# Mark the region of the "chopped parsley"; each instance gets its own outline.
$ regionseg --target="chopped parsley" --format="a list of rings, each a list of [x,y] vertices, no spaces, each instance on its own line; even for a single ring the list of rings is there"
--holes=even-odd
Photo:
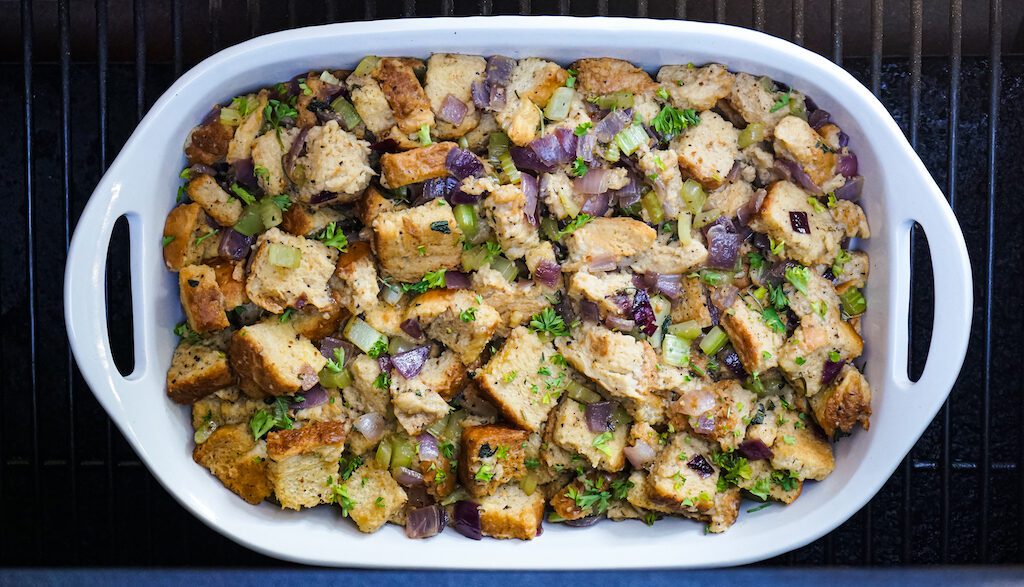
[[[174,334],[180,337],[186,342],[194,344],[199,342],[201,339],[200,335],[191,329],[187,322],[183,321],[175,326],[173,330]]]
[[[613,436],[612,432],[606,431],[597,435],[592,442],[592,446],[598,449],[606,455],[611,456],[611,448],[607,446],[608,442],[612,440]]]
[[[582,157],[577,157],[572,164],[571,170],[571,174],[577,177],[582,177],[587,173],[589,169],[586,163]]]
[[[771,482],[779,486],[785,491],[793,491],[798,485],[800,481],[798,477],[791,471],[775,471],[770,474]]]
[[[498,445],[496,451],[495,458],[501,460],[507,458],[509,453],[509,447],[502,445]]]
[[[785,332],[785,326],[781,320],[775,308],[770,307],[764,309],[762,312],[762,317],[766,324],[775,332],[780,333]]]
[[[749,252],[747,256],[750,269],[756,271],[760,271],[764,266],[764,257],[760,253],[754,252]]]
[[[294,312],[294,308],[288,307],[284,311],[279,317],[279,321],[283,323],[290,321]]]
[[[388,350],[388,344],[385,338],[381,337],[373,344],[371,348],[367,353],[371,358],[377,358],[383,354],[386,354]]]
[[[578,72],[574,69],[567,69],[568,74],[569,74],[565,83],[565,87],[570,88],[574,88],[578,77]]]
[[[270,99],[265,107],[263,112],[265,121],[275,130],[279,130],[281,125],[286,123],[293,122],[297,117],[297,110],[292,106],[287,103],[274,99]]]
[[[847,251],[841,249],[837,255],[831,267],[833,275],[840,276],[844,273],[844,267],[846,263],[852,260],[852,255]]]
[[[594,219],[591,215],[584,213],[580,213],[562,229],[558,231],[557,235],[558,241],[567,236],[578,230]]]
[[[790,105],[792,91],[786,91],[778,97],[770,110],[773,113],[785,107]]]
[[[776,310],[780,311],[786,308],[789,304],[788,299],[782,287],[769,284],[768,289],[769,299]]]
[[[547,307],[539,313],[534,315],[529,324],[530,329],[536,332],[546,332],[556,337],[569,335],[569,328],[565,323],[563,318],[556,313],[553,308]]]
[[[798,366],[803,366],[806,362],[806,361],[804,357],[796,357],[794,361]]]
[[[511,371],[506,373],[502,376],[502,380],[506,383],[510,383],[516,379],[517,375],[517,371]]]
[[[677,135],[687,128],[700,124],[700,117],[694,109],[688,109],[680,110],[666,104],[659,113],[652,121],[652,125],[658,134],[665,139],[668,140]]]
[[[590,122],[585,122],[576,126],[574,130],[574,135],[581,137],[585,135],[594,125]]]
[[[669,101],[670,97],[667,91],[664,87],[659,87],[656,92],[656,96],[665,101]]]
[[[291,207],[293,202],[289,196],[284,194],[280,194],[271,197],[271,201],[283,212],[285,212]]]
[[[476,320],[476,313],[478,308],[474,307],[470,307],[463,311],[460,315],[460,319],[464,322],[471,322]]]
[[[784,251],[785,241],[781,240],[777,242],[771,237],[769,237],[769,248],[771,253],[777,256],[781,256]]]
[[[331,222],[315,237],[328,247],[332,247],[342,252],[347,251],[348,242],[347,238],[343,231],[338,228],[335,222]]]
[[[809,196],[807,199],[808,204],[812,206],[816,212],[824,212],[826,208],[820,201],[819,199],[813,196]]]
[[[162,247],[165,247],[175,240],[175,236],[171,235],[172,236],[164,236],[162,239]]]
[[[712,462],[721,469],[718,484],[719,484],[718,491],[724,491],[730,484],[738,486],[741,480],[750,480],[752,473],[750,465],[747,459],[738,455],[738,453],[730,451],[726,452],[712,453],[711,458]]]
[[[219,229],[214,229],[207,233],[196,238],[194,242],[195,245],[199,245],[204,241],[215,235],[219,233]]]
[[[479,482],[486,483],[491,481],[495,474],[492,466],[484,462],[480,467],[474,476],[474,479]]]
[[[455,446],[453,442],[446,440],[440,443],[439,446],[440,453],[447,459],[452,459],[454,455],[454,450]]]
[[[379,508],[384,508],[385,506],[385,501],[383,497],[382,496],[378,496],[375,501],[375,506]]]
[[[408,292],[423,293],[430,289],[433,289],[445,287],[445,274],[446,270],[442,268],[438,270],[426,273],[423,278],[418,282],[410,284],[402,284],[402,288],[403,292]]]
[[[265,178],[269,178],[269,170],[264,166],[260,165],[256,165],[254,168],[254,174],[259,177]]]
[[[230,186],[230,190],[243,202],[247,205],[252,205],[256,202],[256,198],[245,189],[240,186],[236,183],[234,183]]]
[[[344,485],[333,483],[333,477],[328,477],[327,484],[331,490],[334,502],[341,506],[343,517],[347,517],[349,513],[355,506],[356,502],[350,498]]]
[[[756,506],[745,511],[748,513],[754,513],[762,510],[771,506],[772,504],[771,502],[767,502]]]
[[[341,458],[339,461],[341,465],[341,470],[340,477],[343,481],[349,479],[354,472],[363,464],[363,459],[358,456],[353,456],[349,459]]]
[[[785,277],[798,291],[805,295],[808,295],[808,282],[810,278],[810,272],[808,268],[803,266],[789,266],[785,271]]]
[[[387,390],[390,386],[390,382],[391,378],[389,373],[383,371],[374,379],[373,386],[378,389]]]
[[[783,435],[783,440],[786,445],[793,445],[797,442],[796,441],[795,437],[790,435]]]
[[[260,409],[250,419],[249,425],[255,439],[258,440],[274,428],[283,429],[292,429],[293,420],[289,416],[288,412],[289,406],[289,400],[283,397],[276,397],[273,404],[272,413],[268,413],[266,410]]]
[[[343,348],[338,347],[333,350],[333,358],[328,358],[325,368],[334,373],[340,373],[344,367],[345,355]]]
[[[752,486],[748,491],[763,501],[767,500],[771,489],[770,479],[767,477],[763,477],[756,480]]]
[[[540,464],[539,459],[535,458],[527,458],[523,461],[526,468],[531,470],[539,468]]]
[[[841,357],[840,353],[835,350],[831,350],[828,354],[829,360],[834,363],[836,363],[840,361]]]

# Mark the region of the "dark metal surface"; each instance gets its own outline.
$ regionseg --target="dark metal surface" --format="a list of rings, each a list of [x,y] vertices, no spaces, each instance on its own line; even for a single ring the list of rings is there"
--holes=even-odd
[[[96,182],[153,100],[185,69],[218,49],[273,30],[332,21],[447,14],[612,14],[715,21],[751,27],[794,40],[839,62],[872,90],[893,114],[948,197],[964,229],[974,269],[974,328],[965,366],[948,402],[904,463],[870,504],[829,536],[769,564],[819,565],[1024,563],[1024,449],[1021,352],[1024,231],[1024,190],[1021,186],[1024,86],[1021,27],[1024,3],[995,0],[794,0],[785,3],[760,0],[487,0],[274,2],[223,0],[0,2],[0,112],[7,114],[7,148],[0,160],[0,192],[7,207],[0,217],[0,308],[0,565],[228,565],[277,563],[229,543],[183,511],[152,479],[89,392],[71,358],[62,321],[62,271],[71,231]],[[120,368],[131,370],[131,306],[127,294],[127,225],[116,230],[108,274],[111,337]],[[933,293],[926,237],[919,229],[914,236],[910,374],[921,374],[930,335]]]

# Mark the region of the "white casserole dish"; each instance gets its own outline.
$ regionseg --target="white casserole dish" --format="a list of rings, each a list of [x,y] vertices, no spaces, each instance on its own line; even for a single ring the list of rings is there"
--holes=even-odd
[[[827,533],[859,510],[881,487],[942,405],[956,378],[966,351],[972,309],[971,271],[962,233],[942,194],[886,110],[859,82],[826,59],[779,39],[740,28],[712,24],[634,19],[549,17],[496,17],[456,19],[400,20],[320,26],[267,35],[220,52],[185,74],[153,106],[95,189],[74,234],[65,275],[65,318],[75,359],[97,398],[163,487],[202,521],[235,541],[271,556],[305,563],[340,566],[511,569],[583,569],[722,566],[760,560],[797,548]],[[174,204],[185,136],[214,103],[314,68],[353,66],[364,54],[425,56],[437,51],[548,57],[564,64],[582,56],[618,56],[653,71],[661,64],[719,62],[734,70],[769,76],[808,93],[848,133],[866,182],[862,201],[874,236],[863,244],[871,257],[871,277],[866,293],[870,308],[863,321],[868,378],[874,390],[871,431],[860,431],[836,444],[836,470],[823,482],[809,483],[796,503],[747,514],[745,505],[737,523],[723,535],[705,536],[701,525],[687,520],[663,520],[650,528],[639,522],[604,523],[582,530],[546,523],[544,535],[531,542],[488,540],[473,542],[451,531],[426,541],[408,541],[399,526],[364,536],[341,518],[336,507],[295,513],[267,504],[248,506],[191,459],[192,435],[188,410],[166,399],[164,380],[177,339],[171,330],[181,318],[175,276],[164,268],[160,244],[164,218]],[[131,277],[136,365],[130,376],[122,377],[114,366],[109,348],[104,297],[106,250],[115,220],[127,216],[131,235]],[[915,221],[924,226],[933,259],[936,319],[926,369],[917,384],[906,377],[909,286],[909,230]]]

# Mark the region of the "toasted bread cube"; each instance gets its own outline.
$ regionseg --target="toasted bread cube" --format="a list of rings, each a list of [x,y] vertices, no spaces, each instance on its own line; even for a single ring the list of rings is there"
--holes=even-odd
[[[401,324],[406,318],[407,305],[403,299],[398,305],[393,306],[386,303],[376,305],[366,309],[363,317],[366,322],[375,329],[384,334],[390,337],[394,336],[403,337],[409,336],[401,328]]]
[[[640,94],[653,93],[657,86],[651,78],[645,71],[626,61],[612,58],[588,58],[579,60],[571,67],[577,71],[577,82],[580,92],[588,96],[599,96],[619,92],[628,92],[635,95]]]
[[[185,189],[191,200],[201,205],[206,212],[221,226],[233,226],[238,220],[242,211],[242,203],[237,199],[232,197],[220,187],[214,178],[209,175],[202,174],[190,181]]]
[[[569,211],[575,212],[583,205],[583,195],[574,194],[572,181],[565,172],[557,170],[551,173],[546,173],[541,176],[539,186],[539,196],[547,207],[549,213],[560,220],[568,218],[573,215]]]
[[[595,303],[603,312],[617,315],[623,313],[615,297],[620,294],[634,291],[636,287],[633,283],[631,275],[623,273],[606,273],[592,274],[584,270],[572,274],[569,285],[568,293],[571,298],[580,300],[584,299]]]
[[[871,413],[871,390],[867,381],[857,369],[846,363],[832,384],[810,398],[810,403],[817,421],[822,428],[827,437],[834,438],[837,432],[849,433],[859,423],[866,431],[869,427],[869,417]]]
[[[211,166],[224,160],[227,154],[229,144],[234,134],[234,127],[221,123],[218,116],[213,122],[195,127],[190,133],[185,146],[185,153],[190,165],[201,164]]]
[[[459,457],[459,475],[463,485],[469,493],[475,497],[481,497],[492,494],[503,484],[517,480],[527,471],[524,464],[525,452],[524,447],[529,436],[527,432],[499,425],[465,427],[462,433]]]
[[[479,56],[444,53],[433,54],[428,60],[425,81],[425,92],[430,101],[436,122],[435,134],[440,138],[448,139],[461,137],[477,126],[481,114],[475,109],[471,93],[471,87],[474,82],[483,81],[486,64],[485,59]],[[467,105],[468,111],[461,123],[456,124],[440,119],[439,114],[448,94]]]
[[[397,374],[391,378],[390,387],[391,399],[394,415],[398,422],[407,433],[413,436],[420,434],[429,426],[445,417],[452,408],[436,391],[427,387],[424,381],[418,378],[406,379]]]
[[[344,219],[344,214],[338,209],[328,206],[311,207],[310,205],[296,201],[284,212],[282,222],[280,226],[281,230],[297,236],[312,237],[321,232],[331,223],[336,223]]]
[[[742,498],[739,488],[731,487],[723,492],[716,493],[714,497],[714,506],[712,511],[705,514],[706,517],[699,517],[700,520],[707,522],[707,531],[711,533],[719,533],[723,532],[733,525],[738,517],[739,512],[739,508]]]
[[[671,147],[678,155],[679,164],[687,174],[708,189],[714,189],[723,184],[735,161],[739,156],[738,138],[739,132],[735,127],[716,113],[711,111],[705,111],[700,114],[701,123],[689,128],[670,142]]]
[[[533,432],[539,431],[551,410],[555,407],[561,388],[550,390],[547,385],[569,375],[565,369],[549,360],[555,353],[553,345],[525,327],[516,327],[510,334],[502,348],[476,373],[475,380],[485,395],[502,413],[506,419],[520,428]]]
[[[804,265],[831,264],[840,250],[840,244],[845,235],[843,228],[836,223],[827,209],[817,210],[808,200],[808,193],[790,182],[780,181],[771,186],[759,212],[750,222],[750,227],[759,232],[767,233],[776,243],[784,242],[783,256],[797,261]],[[793,214],[806,215],[809,227],[809,233],[797,232],[793,227],[792,220]]]
[[[527,251],[524,260],[532,276],[535,275],[538,267],[543,263],[559,265],[552,245],[550,241],[541,241],[538,245],[533,247]],[[559,279],[555,289],[560,289],[560,285],[561,281]]]
[[[347,81],[351,88],[351,100],[357,112],[368,130],[378,137],[386,134],[391,128],[395,127],[396,121],[386,97],[379,83],[369,76],[353,76],[349,77]]]
[[[699,383],[703,387],[715,395],[715,405],[702,415],[694,416],[685,414],[684,405],[685,400],[681,398],[669,407],[676,429],[682,428],[681,419],[698,435],[718,443],[723,451],[730,451],[735,449],[743,439],[751,416],[756,407],[757,395],[743,388],[736,380],[725,380],[709,384]],[[707,433],[697,432],[698,418],[705,415],[714,421],[714,429]]]
[[[311,340],[316,340],[337,334],[343,322],[349,317],[349,313],[336,301],[339,296],[338,292],[332,292],[335,302],[322,309],[309,304],[291,314],[289,321],[297,333]]]
[[[572,338],[560,338],[555,341],[559,351],[573,367],[597,383],[615,397],[626,399],[644,400],[656,378],[657,355],[650,344],[625,334],[614,332],[596,324],[584,323],[574,331]]]
[[[272,129],[256,138],[252,146],[252,157],[254,166],[267,171],[256,174],[257,181],[266,194],[273,195],[286,193],[290,185],[290,181],[283,167],[283,157],[289,152],[293,142],[301,131],[297,128],[289,129]]]
[[[239,377],[239,387],[251,397],[259,398],[268,395],[292,395],[311,381],[315,384],[317,373],[326,365],[326,360],[317,348],[307,339],[298,334],[289,323],[283,323],[274,316],[264,321],[243,328],[234,333],[229,344],[228,353],[232,367]]]
[[[217,285],[223,297],[223,308],[228,311],[250,302],[245,292],[245,273],[244,264],[222,260],[210,262],[209,266],[213,268]]]
[[[750,201],[754,196],[754,191],[750,183],[743,181],[734,181],[724,185],[709,194],[705,208],[718,210],[727,218],[732,218],[736,217],[738,210]]]
[[[529,322],[531,317],[550,305],[544,288],[534,282],[523,282],[511,283],[499,272],[486,265],[472,274],[472,282],[473,290],[484,299],[486,303],[495,309],[500,315],[502,322],[495,334],[499,336],[507,336],[512,329]]]
[[[186,340],[180,341],[174,352],[170,368],[166,376],[168,397],[178,403],[187,404],[192,403],[216,391],[234,385],[235,377],[230,367],[224,350],[224,346],[219,339],[209,339],[193,343]]]
[[[340,283],[337,289],[341,297],[341,304],[354,315],[362,314],[367,308],[377,305],[380,288],[377,277],[376,267],[370,244],[364,241],[351,244],[346,252],[339,256],[336,267],[335,274]]]
[[[297,429],[272,431],[267,434],[268,476],[274,487],[275,496],[283,508],[299,510],[303,507],[313,507],[322,503],[329,503],[334,499],[329,478],[337,476],[339,471],[339,459],[344,448],[345,426],[341,421],[328,422],[310,422]]]
[[[703,282],[697,277],[690,277],[684,276],[681,281],[681,292],[679,298],[673,303],[671,319],[674,324],[692,320],[696,321],[701,328],[706,328],[712,326],[712,321],[710,311],[708,307],[708,299]]]
[[[268,103],[269,93],[265,90],[261,90],[258,95],[250,95],[246,97],[249,103],[255,105],[250,107],[248,113],[238,126],[228,146],[226,161],[230,164],[242,160],[251,158],[251,151],[253,143],[259,132],[264,120],[264,110]]]
[[[641,172],[655,187],[655,193],[661,204],[665,218],[670,219],[676,219],[681,211],[685,211],[685,203],[682,197],[683,180],[677,163],[678,159],[677,153],[673,149],[661,150],[646,150],[639,158],[638,166]],[[644,211],[644,220],[651,221],[648,213]]]
[[[405,492],[388,471],[370,463],[355,470],[349,479],[342,484],[343,492],[351,501],[351,506],[348,510],[348,514],[361,532],[370,533],[377,531],[390,519],[401,510],[407,501],[407,496]]]
[[[649,494],[652,499],[666,504],[681,511],[698,512],[707,512],[713,508],[719,474],[719,469],[712,464],[712,447],[707,441],[684,432],[676,434],[665,448],[661,449],[652,465],[650,474],[647,480]],[[705,478],[701,472],[689,465],[703,460],[713,471]]]
[[[749,491],[760,498],[766,494],[767,498],[787,504],[794,502],[802,491],[803,481],[790,477],[788,472],[775,471],[771,466],[768,460],[749,461],[751,473],[750,479],[738,477],[738,486]]]
[[[433,126],[435,121],[430,102],[412,67],[403,60],[395,58],[382,58],[378,66],[371,75],[378,82],[383,93],[387,100],[400,131],[408,135],[417,132],[422,125]]]
[[[557,88],[563,86],[568,77],[568,73],[555,63],[537,58],[527,58],[518,61],[512,72],[511,79],[506,89],[506,106],[494,116],[498,123],[508,136],[512,143],[523,146],[539,136],[539,130],[543,117],[541,111]]]
[[[430,358],[425,361],[422,369],[416,377],[429,389],[434,390],[447,402],[452,400],[466,385],[469,379],[467,366],[460,360],[457,354],[449,350],[445,350],[439,356]]]
[[[820,322],[804,319],[790,338],[779,350],[778,365],[788,381],[798,388],[802,387],[807,396],[814,396],[822,387],[822,375],[825,363],[837,354],[840,361],[847,361],[860,356],[863,350],[863,342],[860,336],[848,322],[838,319]]]
[[[257,239],[255,251],[246,284],[246,292],[252,302],[270,312],[280,314],[288,307],[301,307],[309,303],[320,309],[329,308],[334,302],[328,283],[335,271],[337,251],[318,241],[284,233],[275,227],[265,232]],[[271,263],[271,247],[286,247],[298,250],[300,255],[299,266],[294,268],[277,266]]]
[[[704,245],[696,239],[692,239],[688,244],[683,244],[677,241],[670,244],[655,243],[647,249],[641,251],[630,260],[630,266],[636,273],[685,274],[704,264],[707,260],[708,252]]]
[[[660,68],[657,75],[661,87],[665,89],[673,106],[680,109],[693,109],[698,111],[711,110],[720,100],[730,96],[736,78],[722,65],[713,63],[700,67],[694,67],[690,64],[686,65],[667,65]]]
[[[625,463],[623,450],[626,446],[629,428],[625,424],[601,433],[592,433],[587,424],[584,405],[566,396],[561,402],[554,416],[555,423],[552,435],[552,441],[569,452],[578,454],[585,458],[592,467],[611,472],[616,472],[622,469]]]
[[[303,169],[305,181],[300,185],[299,194],[301,200],[307,202],[324,191],[336,195],[331,203],[345,203],[357,200],[366,188],[375,173],[369,164],[369,143],[359,139],[351,133],[341,128],[336,120],[331,120],[322,126],[313,126],[306,136],[306,154],[296,159],[296,167]]]
[[[831,447],[817,428],[798,418],[793,418],[780,425],[775,442],[771,447],[773,454],[770,464],[776,469],[791,471],[794,476],[801,480],[807,479],[822,480],[831,473],[835,465]]]
[[[569,255],[567,262],[563,267],[563,271],[576,271],[589,267],[594,270],[593,265],[603,266],[607,264],[620,262],[623,258],[630,257],[648,249],[655,241],[657,234],[655,230],[643,222],[634,219],[621,217],[609,218],[602,217],[594,219],[575,231],[566,239]]]
[[[784,333],[776,332],[768,325],[758,311],[752,308],[741,298],[737,298],[728,311],[721,316],[721,325],[728,335],[745,369],[750,373],[760,373],[778,365],[779,351],[784,341]]]
[[[376,384],[381,373],[378,361],[364,354],[358,354],[347,367],[353,378],[353,385],[347,388],[343,392],[346,402],[356,410],[362,413],[375,413],[385,416],[391,403],[389,386]]]
[[[835,221],[842,226],[847,237],[852,238],[870,238],[870,230],[863,209],[857,204],[848,200],[838,200],[830,210]]]
[[[833,176],[836,156],[827,145],[822,137],[802,118],[793,115],[783,118],[777,125],[774,132],[775,137],[774,146],[776,156],[797,162],[817,185],[821,185]]]
[[[436,200],[414,208],[380,213],[373,223],[375,248],[382,273],[398,281],[409,282],[419,281],[425,273],[441,269],[457,269],[461,263],[461,244],[462,234],[455,221],[452,209],[444,200]]]
[[[870,266],[870,262],[868,254],[862,251],[849,251],[851,259],[844,264],[841,271],[835,275],[840,284],[836,289],[840,295],[846,288],[853,287],[863,288],[866,285],[869,273]]]
[[[417,319],[427,336],[444,344],[458,355],[463,363],[470,364],[477,359],[500,325],[501,319],[497,311],[481,298],[467,290],[431,290],[415,298],[408,308],[407,315],[408,319]]]
[[[177,205],[167,216],[163,232],[163,237],[166,243],[163,247],[163,254],[166,266],[172,271],[178,271],[184,266],[199,263],[205,259],[214,257],[219,243],[216,236],[203,238],[198,242],[199,237],[204,237],[213,230],[206,222],[206,215],[201,206],[195,203]]]
[[[385,188],[392,189],[420,182],[434,178],[445,177],[448,173],[445,163],[449,151],[458,146],[453,142],[439,142],[397,153],[385,153],[380,160],[382,177],[381,182]]]
[[[214,269],[206,265],[189,265],[182,268],[179,274],[179,288],[180,300],[185,312],[189,327],[196,332],[203,333],[223,329],[230,326],[225,310],[224,298],[218,286]]]
[[[218,427],[205,442],[196,446],[193,452],[193,458],[195,462],[206,468],[230,490],[252,505],[257,505],[272,494],[273,486],[268,476],[267,465],[265,461],[266,447],[264,443],[255,441],[246,424],[237,424]]]
[[[745,73],[738,73],[735,77],[735,81],[729,99],[731,105],[748,123],[762,123],[765,127],[766,135],[770,137],[778,123],[790,114],[790,108],[785,105],[779,106],[783,92],[772,92],[765,88],[760,79]],[[803,100],[798,94],[794,92],[789,95],[790,103]]]
[[[535,491],[529,496],[515,483],[509,483],[498,488],[493,494],[479,499],[479,505],[481,528],[483,534],[493,538],[530,540],[538,535],[543,519],[545,500],[542,491]]]
[[[395,210],[395,205],[393,201],[385,197],[376,186],[372,185],[366,189],[363,197],[357,204],[360,219],[365,226],[372,227],[374,221],[381,212],[391,212]]]
[[[524,257],[529,250],[540,243],[538,228],[530,223],[525,216],[526,204],[526,197],[521,187],[515,184],[507,184],[499,187],[483,200],[484,217],[489,221],[502,248],[508,258],[517,259]]]
[[[258,410],[266,408],[266,404],[261,400],[252,399],[240,393],[237,387],[225,387],[197,400],[192,405],[192,423],[194,431],[207,426],[219,427],[236,424],[243,424],[247,426],[252,417]]]

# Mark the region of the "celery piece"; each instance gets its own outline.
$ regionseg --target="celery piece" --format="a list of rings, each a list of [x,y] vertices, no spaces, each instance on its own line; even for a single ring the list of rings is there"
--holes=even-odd
[[[388,468],[390,465],[392,457],[393,449],[392,445],[389,439],[385,439],[379,443],[375,455],[375,459],[378,465],[384,468]]]
[[[654,191],[647,191],[641,198],[641,204],[644,210],[647,214],[648,220],[651,224],[661,224],[664,220],[664,211],[660,201],[657,195]]]
[[[432,141],[430,135],[430,128],[429,124],[424,124],[420,126],[418,133],[418,139],[422,147],[423,146],[428,146],[432,144]]]
[[[518,270],[514,262],[503,256],[497,256],[490,263],[492,269],[496,270],[502,274],[509,282],[514,282],[518,274]]]
[[[348,323],[343,331],[346,338],[364,352],[368,354],[374,349],[375,345],[379,346],[378,342],[382,341],[385,348],[388,346],[388,338],[375,329],[359,317],[353,317]]]
[[[499,165],[502,173],[502,178],[508,183],[515,184],[521,182],[521,175],[519,171],[516,167],[510,153],[507,151],[498,156]]]
[[[477,215],[476,208],[470,204],[459,204],[454,207],[453,212],[457,224],[466,239],[471,241],[477,234],[478,230]]]
[[[698,322],[694,320],[687,320],[687,321],[670,325],[668,328],[668,333],[678,337],[690,340],[696,339],[701,334],[702,330]]]
[[[849,316],[855,316],[863,313],[866,309],[866,300],[860,289],[851,287],[845,291],[840,295],[840,299],[843,311]]]
[[[280,207],[274,203],[272,198],[267,197],[260,201],[258,205],[261,220],[264,228],[267,229],[280,225],[283,220],[283,213]]]
[[[575,95],[575,91],[567,87],[559,87],[553,93],[544,110],[545,117],[550,120],[560,121],[565,119],[568,115],[571,103]]]
[[[671,334],[666,334],[662,342],[662,360],[666,363],[673,366],[682,367],[688,363],[690,355],[690,348],[689,341],[681,337]]]
[[[294,269],[299,267],[301,262],[302,254],[298,248],[278,243],[269,243],[268,250],[268,259],[271,265],[284,268]]]
[[[355,108],[349,101],[342,96],[340,96],[331,102],[331,108],[342,117],[343,123],[346,129],[350,131],[357,127],[362,121],[362,120]]]
[[[265,229],[260,213],[262,208],[260,204],[254,204],[245,208],[233,228],[236,231],[246,236],[252,236],[264,230]]]
[[[604,397],[574,380],[569,380],[565,387],[566,395],[572,399],[584,404],[590,404],[602,401]]]
[[[701,349],[706,355],[711,356],[718,352],[729,341],[728,336],[720,326],[715,326],[703,337],[699,345]]]
[[[699,214],[703,209],[707,196],[701,184],[692,179],[689,179],[684,182],[681,195],[689,212],[695,215]]]
[[[620,91],[598,96],[591,101],[600,108],[606,110],[629,108],[633,107],[634,103],[634,95],[630,92]]]
[[[319,383],[325,388],[341,389],[349,386],[352,382],[352,376],[345,368],[336,373],[325,367],[319,374]]]
[[[642,144],[646,144],[649,139],[649,137],[643,127],[639,125],[634,124],[617,133],[614,138],[614,142],[618,145],[620,152],[628,156],[633,154]]]
[[[753,144],[761,142],[765,139],[765,127],[763,123],[754,122],[749,124],[739,133],[738,144],[741,149],[745,148]]]
[[[688,245],[692,239],[692,215],[687,211],[680,211],[677,221],[677,232],[679,240],[682,245]]]
[[[393,470],[401,467],[409,467],[412,463],[415,453],[415,447],[411,441],[407,438],[394,437],[391,441],[392,450],[391,459],[391,467]]]
[[[363,76],[371,74],[377,67],[380,61],[379,57],[371,55],[365,57],[361,60],[351,74],[357,76]]]

